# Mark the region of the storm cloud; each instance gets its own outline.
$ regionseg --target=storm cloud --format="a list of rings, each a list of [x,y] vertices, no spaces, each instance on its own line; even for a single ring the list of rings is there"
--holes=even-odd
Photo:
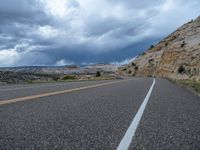
[[[200,1],[198,0],[150,0],[143,0],[139,1],[135,0],[63,0],[2,0],[0,7],[0,67],[10,66],[45,65],[63,65],[95,63],[102,62],[106,63],[111,62],[121,62],[125,60],[133,58],[151,45],[155,43],[173,31],[182,24],[194,19],[200,15]]]

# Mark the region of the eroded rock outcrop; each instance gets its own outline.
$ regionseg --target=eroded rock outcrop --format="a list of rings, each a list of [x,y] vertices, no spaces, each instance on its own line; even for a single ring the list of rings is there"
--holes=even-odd
[[[176,79],[187,79],[200,80],[200,16],[196,20],[188,22],[189,23],[185,24],[170,35],[161,41],[156,45],[144,53],[140,55],[130,64],[124,66],[118,69],[118,74],[127,74],[137,76],[149,76],[166,77]]]

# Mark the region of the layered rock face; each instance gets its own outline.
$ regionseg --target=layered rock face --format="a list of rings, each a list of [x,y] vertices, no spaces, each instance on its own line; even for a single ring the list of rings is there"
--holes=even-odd
[[[166,77],[176,79],[187,79],[200,80],[200,16],[195,21],[191,21],[179,28],[173,33],[161,41],[156,45],[151,47],[148,51],[138,56],[136,60],[129,64],[119,68],[118,73],[121,74],[127,74],[137,76],[147,76]]]

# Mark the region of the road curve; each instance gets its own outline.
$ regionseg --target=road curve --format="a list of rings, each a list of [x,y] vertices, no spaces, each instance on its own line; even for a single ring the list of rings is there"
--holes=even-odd
[[[20,98],[62,91],[70,91],[39,97],[34,97],[28,100],[0,105],[0,149],[73,149],[103,149],[117,149],[125,136],[128,130],[143,106],[145,100],[148,95],[148,100],[142,112],[135,131],[135,134],[131,134],[131,139],[128,145],[129,149],[200,149],[200,99],[188,91],[175,85],[168,81],[163,79],[156,79],[156,84],[152,87],[153,78],[130,78],[132,79],[117,81],[100,81],[80,82],[65,84],[49,84],[33,85],[29,86],[25,85],[10,86],[0,87],[0,103],[12,99]],[[150,87],[153,89],[150,91]],[[73,89],[79,89],[74,91]]]

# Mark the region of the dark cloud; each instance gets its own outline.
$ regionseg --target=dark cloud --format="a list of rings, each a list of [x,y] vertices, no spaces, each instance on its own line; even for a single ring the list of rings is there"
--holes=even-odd
[[[2,0],[0,7],[0,66],[38,65],[47,65],[70,64],[75,63],[79,64],[101,62],[115,62],[124,60],[128,58],[133,57],[140,53],[154,43],[160,40],[160,39],[176,29],[180,25],[198,16],[200,12],[200,2],[196,0],[191,1],[187,0],[151,0],[153,1],[145,0],[140,1],[134,0],[112,0],[108,1],[104,0],[33,0]]]
[[[47,23],[48,18],[45,14],[42,7],[43,6],[38,3],[37,4],[37,0],[19,0],[21,1],[13,0],[8,0],[4,1],[5,0],[1,1],[0,10],[0,16],[1,24],[8,24],[17,23],[36,24],[45,24],[46,21]]]

